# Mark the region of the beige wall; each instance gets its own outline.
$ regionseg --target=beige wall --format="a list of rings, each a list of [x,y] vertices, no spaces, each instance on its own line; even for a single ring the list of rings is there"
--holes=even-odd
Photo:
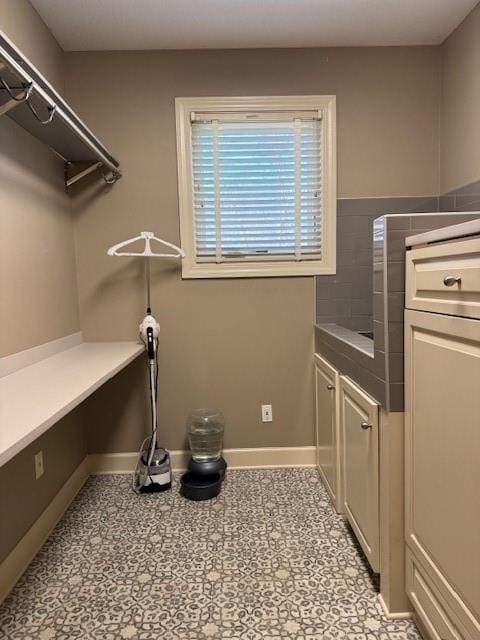
[[[147,228],[172,241],[179,242],[174,113],[174,96],[202,95],[336,93],[338,112],[339,196],[424,195],[438,192],[438,142],[439,48],[417,48],[115,53],[70,53],[66,57],[68,99],[120,157],[125,176],[112,190],[82,189],[75,202],[76,235],[81,323],[87,339],[134,339],[144,308],[144,289],[140,263],[106,257],[106,247]],[[228,421],[226,443],[230,447],[313,445],[313,400],[312,369],[314,300],[312,278],[181,281],[178,265],[156,264],[152,300],[161,323],[160,420],[164,445],[183,449],[185,417],[189,409],[210,404],[224,409]],[[89,449],[94,452],[136,450],[146,429],[145,368],[139,361],[84,404],[89,431]],[[260,403],[273,403],[274,422],[266,425],[260,422]]]
[[[0,467],[0,562],[4,559],[43,511],[86,455],[86,444],[82,429],[80,411],[76,409],[57,423],[52,428],[5,465]],[[43,450],[45,473],[40,479],[36,480],[33,460],[35,453]]]
[[[79,323],[71,204],[64,192],[63,165],[49,150],[3,115],[0,119],[0,235],[2,244],[0,252],[0,357],[16,352],[79,330]],[[0,561],[17,542],[48,504],[85,455],[86,450],[80,414],[77,410],[61,421],[45,435],[0,469]],[[42,73],[57,86],[63,87],[63,53],[28,2],[24,0],[0,0],[0,27],[32,60]],[[35,482],[33,455],[43,449],[45,464],[45,475]]]
[[[63,53],[56,41],[28,0],[0,0],[0,28],[14,43],[35,65],[41,72],[55,87],[62,94],[64,90]]]
[[[0,236],[3,240],[0,261],[0,357],[79,331],[79,323],[72,221],[70,213],[71,205],[64,191],[63,163],[50,151],[4,115],[0,120],[0,211]],[[63,91],[63,53],[27,0],[0,0],[0,28],[27,54],[46,77]]]
[[[442,45],[442,88],[441,111],[441,192],[444,193],[480,179],[480,3]]]

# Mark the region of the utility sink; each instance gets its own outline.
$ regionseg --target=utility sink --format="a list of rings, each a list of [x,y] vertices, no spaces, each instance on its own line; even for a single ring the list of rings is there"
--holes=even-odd
[[[359,335],[361,335],[368,338],[369,339],[373,340],[374,338],[374,336],[373,331],[358,331]]]

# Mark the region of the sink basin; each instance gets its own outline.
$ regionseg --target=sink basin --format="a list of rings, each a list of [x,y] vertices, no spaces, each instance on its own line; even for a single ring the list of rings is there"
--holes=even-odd
[[[374,337],[373,332],[374,331],[359,331],[358,333],[361,335],[370,339],[373,340]]]

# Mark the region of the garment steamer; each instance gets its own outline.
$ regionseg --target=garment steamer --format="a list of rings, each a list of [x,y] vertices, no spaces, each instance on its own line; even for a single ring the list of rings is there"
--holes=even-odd
[[[146,314],[139,326],[139,335],[146,348],[151,410],[151,434],[142,442],[132,483],[134,491],[138,493],[148,493],[165,491],[171,488],[171,468],[169,452],[164,447],[159,447],[157,435],[158,430],[157,409],[158,387],[158,347],[160,326],[151,311],[150,258],[183,258],[185,254],[182,249],[168,242],[156,237],[153,233],[144,231],[138,236],[120,243],[108,249],[107,254],[113,256],[143,257],[145,261],[145,267],[147,298],[147,305]],[[143,252],[122,252],[118,250],[140,240],[144,240],[145,247]],[[174,250],[176,253],[155,253],[151,247],[151,241],[155,241]]]

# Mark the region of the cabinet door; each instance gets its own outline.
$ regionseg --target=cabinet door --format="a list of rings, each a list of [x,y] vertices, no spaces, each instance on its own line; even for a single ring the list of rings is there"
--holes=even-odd
[[[341,491],[338,440],[338,413],[337,409],[338,393],[338,372],[324,359],[315,353],[316,419],[316,454],[317,466],[326,487],[330,494],[337,512],[341,510]]]
[[[342,376],[340,380],[340,390],[342,454],[344,505],[344,511],[370,564],[374,571],[379,571],[379,502],[378,479],[379,473],[378,454],[378,404],[349,379]]]
[[[406,537],[408,545],[462,623],[471,630],[469,637],[480,638],[480,354],[480,321],[407,310],[405,318],[406,428]]]

